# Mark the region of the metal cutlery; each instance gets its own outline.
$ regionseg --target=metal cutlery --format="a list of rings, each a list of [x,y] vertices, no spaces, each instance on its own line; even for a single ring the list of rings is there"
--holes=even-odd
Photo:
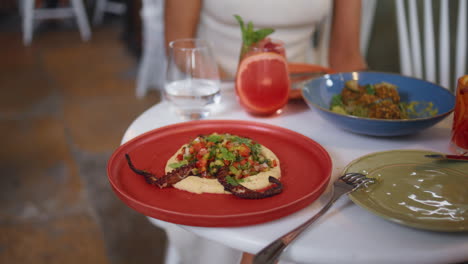
[[[438,159],[443,160],[453,160],[464,161],[468,161],[468,156],[461,155],[457,155],[441,154],[426,154],[425,157]]]
[[[311,218],[293,230],[287,233],[271,243],[256,254],[253,261],[254,264],[267,264],[274,263],[291,242],[292,242],[305,230],[313,223],[328,211],[328,210],[340,197],[353,191],[368,183],[373,183],[374,179],[366,177],[364,174],[358,173],[347,173],[334,182],[332,191],[333,193],[332,197],[324,207],[316,214]]]

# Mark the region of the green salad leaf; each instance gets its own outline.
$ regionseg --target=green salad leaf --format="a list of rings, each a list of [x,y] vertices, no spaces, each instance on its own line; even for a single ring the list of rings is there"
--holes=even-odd
[[[369,84],[365,86],[366,90],[366,93],[371,95],[375,95],[376,91],[375,93],[375,89],[373,85]]]
[[[406,119],[421,118],[431,117],[437,115],[438,111],[439,110],[433,106],[435,105],[431,102],[417,101],[413,101],[409,103],[401,102],[399,105],[400,110],[401,108],[402,114],[402,118]]]
[[[336,94],[332,97],[330,107],[332,108],[336,106],[341,106],[342,108],[343,104],[342,98],[341,94]]]

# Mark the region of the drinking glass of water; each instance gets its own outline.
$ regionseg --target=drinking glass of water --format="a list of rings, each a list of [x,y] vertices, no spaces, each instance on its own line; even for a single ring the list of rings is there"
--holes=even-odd
[[[220,80],[217,65],[207,42],[201,39],[181,39],[170,42],[169,47],[169,55],[166,74],[166,79],[164,96],[170,103],[180,117],[185,120],[193,120],[206,118],[210,113],[214,105],[219,103],[221,95],[220,92]]]

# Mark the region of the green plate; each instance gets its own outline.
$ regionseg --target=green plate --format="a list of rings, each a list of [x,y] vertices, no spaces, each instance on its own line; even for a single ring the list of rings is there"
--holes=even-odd
[[[376,183],[360,189],[348,195],[353,202],[377,215],[394,222],[412,227],[429,230],[454,232],[459,231],[468,231],[468,161],[439,160],[423,157],[427,154],[441,154],[433,152],[420,150],[396,150],[369,154],[354,161],[345,168],[345,172],[359,172],[376,179]]]

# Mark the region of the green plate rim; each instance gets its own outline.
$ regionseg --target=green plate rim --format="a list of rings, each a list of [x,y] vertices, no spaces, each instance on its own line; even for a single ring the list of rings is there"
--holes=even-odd
[[[379,211],[369,206],[364,203],[358,198],[353,195],[351,192],[348,196],[353,202],[362,208],[388,221],[415,228],[420,229],[433,231],[452,232],[468,232],[468,225],[464,225],[456,227],[449,226],[449,227],[441,225],[442,226],[435,226],[433,225],[429,226],[423,223],[419,223],[416,221],[406,221],[390,215],[382,213]],[[342,175],[348,172],[349,169],[355,164],[372,156],[380,155],[392,152],[418,152],[423,155],[428,154],[445,154],[443,153],[434,151],[417,149],[399,149],[397,150],[390,150],[370,153],[366,155],[360,157],[350,162],[343,170]],[[465,174],[459,170],[453,169],[463,174]]]

